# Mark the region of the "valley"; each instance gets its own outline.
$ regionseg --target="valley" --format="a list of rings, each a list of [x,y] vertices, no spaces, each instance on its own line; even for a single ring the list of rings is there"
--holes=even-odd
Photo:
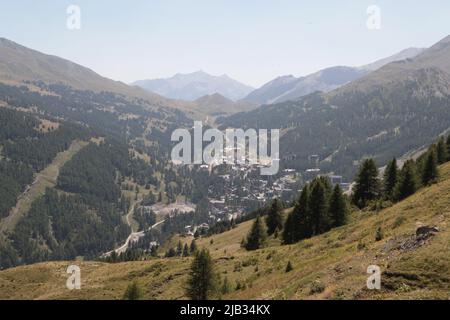
[[[256,89],[225,75],[215,76],[202,71],[176,74],[172,77],[133,81],[130,85],[105,77],[77,63],[32,49],[0,37],[0,299],[175,300],[237,299],[242,300],[321,300],[450,299],[449,227],[450,209],[450,35],[427,48],[410,48],[357,67],[335,65],[301,76],[280,76]],[[271,139],[249,136],[225,138],[204,136],[203,127],[220,131],[269,131]],[[67,290],[67,266],[80,266],[82,289]],[[381,270],[381,288],[373,291],[368,286],[368,266],[375,266]],[[203,151],[213,140],[220,147],[214,150],[215,161],[207,162]],[[263,175],[272,164],[277,170]],[[252,162],[253,152],[260,156]]]

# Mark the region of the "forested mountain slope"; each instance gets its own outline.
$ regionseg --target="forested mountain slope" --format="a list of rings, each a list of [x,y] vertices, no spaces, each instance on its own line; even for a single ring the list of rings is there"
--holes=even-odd
[[[0,210],[0,269],[39,261],[64,259],[82,256],[91,259],[121,243],[128,236],[129,228],[124,222],[122,216],[127,213],[130,199],[123,196],[122,185],[125,180],[130,180],[148,193],[151,186],[159,189],[159,182],[154,174],[167,166],[170,147],[170,135],[174,127],[190,125],[190,121],[181,112],[174,109],[149,105],[147,101],[128,97],[110,92],[81,91],[61,84],[48,84],[41,81],[33,82],[29,81],[20,86],[0,83],[0,151],[0,196],[2,200]],[[31,204],[21,209],[19,222],[13,209],[21,197],[29,197],[28,192],[35,192],[39,174],[51,165],[57,154],[66,150],[76,141],[82,141],[87,146],[79,151],[56,171],[56,183],[48,184],[51,188],[32,195]],[[13,229],[9,222],[14,220]]]
[[[391,63],[364,77],[327,94],[315,93],[296,101],[264,106],[246,113],[242,113],[219,119],[222,127],[282,129],[282,135],[280,145],[281,162],[284,167],[292,167],[302,170],[309,168],[308,156],[315,154],[320,156],[320,167],[326,171],[333,171],[351,179],[359,160],[368,157],[374,157],[381,165],[394,155],[398,156],[427,144],[450,127],[450,70],[447,63],[450,58],[450,42],[448,37],[413,59]]]

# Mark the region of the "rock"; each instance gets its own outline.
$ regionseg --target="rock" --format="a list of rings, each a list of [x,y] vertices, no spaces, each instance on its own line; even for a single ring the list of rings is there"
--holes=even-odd
[[[422,239],[428,238],[429,236],[433,235],[438,232],[439,232],[439,229],[436,227],[425,226],[421,226],[416,229],[416,237]]]

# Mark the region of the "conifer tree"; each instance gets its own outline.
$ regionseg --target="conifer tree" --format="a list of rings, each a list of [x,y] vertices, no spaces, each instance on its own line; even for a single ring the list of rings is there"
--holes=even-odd
[[[423,185],[428,185],[433,183],[437,181],[438,177],[438,170],[437,166],[438,164],[435,150],[433,147],[428,153],[426,157],[423,169],[422,176],[422,181]]]
[[[150,255],[153,257],[158,257],[158,246],[154,245],[153,245],[150,250]]]
[[[282,235],[282,239],[284,244],[291,244],[295,242],[294,235],[295,225],[293,219],[294,212],[293,212],[291,212],[286,219]],[[297,205],[294,207],[294,211],[297,207]]]
[[[299,200],[292,213],[292,220],[294,225],[293,232],[293,239],[292,243],[298,242],[303,239],[311,237],[313,233],[312,217],[310,207],[310,188],[307,184],[302,190]]]
[[[177,245],[176,254],[178,256],[182,256],[183,251],[183,247],[180,239]]]
[[[191,241],[190,248],[189,247],[190,254],[194,254],[197,250],[197,247],[195,239]]]
[[[288,263],[286,267],[285,272],[287,273],[293,270],[293,265],[292,267],[291,261],[288,261]]]
[[[405,162],[405,163],[400,173],[400,177],[395,189],[395,196],[396,200],[401,200],[413,194],[417,191],[418,186],[418,182],[416,170],[416,165],[413,160],[409,160]]]
[[[282,207],[279,200],[278,199],[274,199],[268,212],[268,214],[266,220],[267,230],[267,234],[270,235],[274,234],[274,233],[277,228],[281,230],[283,226],[283,223],[281,213]]]
[[[312,229],[311,235],[318,235],[330,229],[331,223],[328,213],[327,199],[326,194],[326,190],[323,184],[320,180],[316,180],[312,182],[310,198],[309,203],[309,208],[311,216],[311,223]]]
[[[174,248],[171,248],[166,252],[165,257],[169,258],[171,257],[175,257],[177,253],[176,252]]]
[[[189,256],[189,248],[187,244],[188,243],[186,243],[183,248],[183,257],[185,257]]]
[[[264,226],[262,222],[260,217],[258,216],[253,224],[251,229],[248,235],[246,240],[245,247],[248,250],[256,250],[262,247],[265,243],[267,236],[267,234]]]
[[[436,148],[437,155],[437,162],[438,164],[442,164],[446,162],[448,159],[449,153],[448,155],[447,145],[443,136],[438,141]]]
[[[346,200],[339,185],[340,184],[336,184],[330,199],[329,211],[332,222],[332,227],[338,227],[343,225],[347,222],[348,214],[348,208]]]
[[[388,165],[384,173],[384,178],[383,183],[385,198],[388,199],[392,199],[394,194],[393,195],[396,183],[398,179],[398,175],[397,160],[394,158]]]
[[[221,293],[224,294],[228,294],[231,290],[231,286],[229,282],[227,277],[225,277],[222,284],[221,289]]]
[[[134,283],[129,284],[124,294],[123,299],[124,300],[138,300],[142,298],[142,292],[140,288],[137,283],[138,282],[132,282]]]
[[[447,160],[450,161],[450,134],[447,138],[447,143],[446,141],[447,147],[447,152],[448,156]]]
[[[196,252],[195,257],[192,263],[190,272],[189,277],[187,282],[186,293],[189,298],[193,300],[207,300],[214,296],[216,292],[217,288],[217,276],[215,272],[213,262],[209,253],[206,249]]]
[[[362,208],[366,206],[369,201],[375,200],[379,198],[380,194],[380,184],[378,178],[378,170],[374,160],[372,159],[366,159],[361,166],[358,175],[357,175],[355,188],[354,190],[353,201],[358,207]]]

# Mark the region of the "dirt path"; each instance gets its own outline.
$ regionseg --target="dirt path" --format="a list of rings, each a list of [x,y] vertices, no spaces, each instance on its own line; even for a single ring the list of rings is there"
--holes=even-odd
[[[19,197],[15,207],[12,208],[8,216],[0,220],[0,235],[5,232],[13,230],[15,226],[18,222],[29,210],[33,201],[37,199],[39,196],[43,195],[47,187],[55,187],[60,168],[84,147],[88,144],[88,142],[82,141],[74,141],[66,151],[58,153],[51,163],[43,170],[37,173],[33,182]]]

